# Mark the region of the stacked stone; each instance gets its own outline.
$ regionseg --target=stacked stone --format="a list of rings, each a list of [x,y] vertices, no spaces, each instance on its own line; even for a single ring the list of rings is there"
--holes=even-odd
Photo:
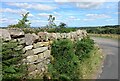
[[[19,50],[23,49],[21,50],[23,50],[23,55],[24,59],[21,61],[25,64],[27,64],[28,68],[27,67],[28,71],[28,77],[31,78],[35,78],[40,77],[38,78],[42,77],[42,76],[47,70],[47,65],[50,61],[50,56],[51,58],[50,54],[51,50],[50,52],[50,44],[53,42],[49,41],[43,42],[39,36],[34,33],[30,34],[31,33],[25,34],[21,29],[17,29],[11,28],[13,29],[0,29],[0,38],[5,39],[3,40],[8,42],[11,41],[15,42],[19,42],[18,47],[14,49]]]
[[[43,76],[43,75],[47,70],[47,66],[50,62],[51,55],[50,54],[51,50],[50,52],[50,45],[51,45],[53,40],[64,39],[71,39],[72,41],[81,40],[82,38],[87,36],[87,32],[84,30],[78,30],[74,32],[66,33],[52,33],[44,32],[40,32],[36,35],[35,33],[29,34],[31,33],[26,34],[20,29],[15,28],[11,29],[0,29],[0,38],[4,39],[6,41],[10,41],[10,40],[15,42],[19,42],[19,44],[17,48],[14,49],[18,50],[22,49],[23,50],[23,54],[24,58],[22,61],[23,61],[23,63],[28,65],[28,74],[29,78],[35,78],[39,77],[39,78]]]
[[[28,76],[32,78],[34,78],[41,77],[43,74],[44,73],[47,71],[47,64],[50,63],[50,56],[51,58],[50,52],[51,52],[49,48],[50,42],[36,42],[38,43],[34,43],[31,45],[25,46],[23,49],[24,53],[25,51],[24,57],[25,55],[26,59],[23,59],[24,63],[25,63],[29,66],[28,69],[29,73]]]
[[[44,37],[45,40],[52,40],[50,41],[61,39],[67,39],[65,38],[70,39],[73,41],[79,40],[83,39],[82,38],[87,36],[87,34],[86,30],[76,30],[78,31],[67,33],[50,33],[44,32],[40,32],[37,34],[41,37],[39,34],[42,33],[44,33],[45,36]],[[46,37],[46,38],[45,39],[45,37]]]

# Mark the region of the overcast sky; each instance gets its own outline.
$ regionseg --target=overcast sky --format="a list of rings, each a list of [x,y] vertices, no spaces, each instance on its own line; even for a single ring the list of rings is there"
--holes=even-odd
[[[30,12],[28,19],[30,20],[31,24],[31,26],[36,27],[44,26],[48,23],[47,18],[48,20],[48,15],[52,14],[52,15],[56,17],[55,23],[58,25],[61,22],[63,22],[67,24],[68,26],[73,27],[91,26],[108,25],[117,25],[118,23],[118,2],[74,2],[71,0],[61,0],[61,2],[60,2],[57,0],[46,0],[42,1],[42,0],[39,2],[5,2],[1,2],[0,5],[1,5],[0,10],[0,25],[1,27],[10,25],[11,24],[15,24],[19,21],[17,20],[22,18],[21,14],[23,14],[27,12]],[[62,1],[66,1],[67,2],[62,2]]]

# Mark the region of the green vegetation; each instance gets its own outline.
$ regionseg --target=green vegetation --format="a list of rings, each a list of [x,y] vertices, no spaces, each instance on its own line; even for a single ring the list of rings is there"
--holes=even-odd
[[[52,33],[68,33],[73,31],[77,31],[76,30],[75,28],[66,28],[62,27],[64,28],[56,27],[58,28],[54,28],[46,30],[47,32]]]
[[[74,46],[73,44],[70,40],[66,39],[64,40],[56,41],[53,43],[51,53],[54,58],[54,62],[47,67],[49,67],[49,71],[52,78],[53,79],[60,79],[64,80],[63,79],[67,80],[68,78],[68,80],[73,79],[78,79],[79,77],[79,72],[78,74],[79,70],[78,72],[79,69],[77,69],[79,66],[79,61],[77,57],[74,53],[74,48],[73,50]]]
[[[80,29],[87,29],[85,30],[89,33],[96,34],[120,34],[120,26],[119,25],[116,25],[112,26],[107,26],[93,27],[84,27]]]
[[[62,28],[66,28],[67,24],[66,24],[62,22],[61,22],[58,27]]]
[[[55,19],[56,18],[51,15],[49,15],[48,22],[49,22],[48,27],[49,28],[57,27],[56,26],[55,22],[54,24]]]
[[[90,36],[97,37],[111,38],[116,39],[120,39],[119,37],[120,31],[120,25],[116,25],[112,26],[107,26],[93,27],[83,27],[79,29],[84,29],[88,32],[86,33],[89,33]]]
[[[118,34],[89,34],[89,36],[94,37],[100,37],[107,38],[118,39],[119,41],[120,38]]]
[[[81,79],[96,79],[98,75],[99,71],[100,73],[101,68],[104,58],[104,57],[101,50],[100,51],[99,47],[96,46],[92,49],[94,50],[90,50],[92,51],[88,53],[89,57],[90,58],[87,58],[82,61],[80,61],[80,68],[79,66],[80,70],[80,75]]]
[[[94,53],[95,51],[96,53],[98,49],[94,48],[94,44],[93,40],[92,40],[88,37],[89,38],[85,38],[80,41],[74,42],[69,41],[71,40],[65,39],[54,41],[53,45],[52,43],[51,53],[53,57],[51,62],[52,63],[48,65],[48,74],[50,78],[51,76],[51,79],[54,79],[62,81],[63,80],[70,81],[74,80],[78,80],[86,78],[86,79],[89,78],[91,79],[92,74],[91,73],[95,72],[95,71],[99,64],[100,66],[101,59],[99,59],[101,55],[99,54]]]
[[[75,48],[76,52],[75,50],[75,55],[77,55],[80,61],[81,59],[81,61],[87,58],[89,58],[90,54],[89,56],[89,51],[90,53],[92,49],[93,51],[94,45],[94,41],[92,40],[88,37],[89,38],[85,38],[80,41],[77,41],[76,46],[75,44]]]
[[[19,80],[23,78],[26,74],[26,69],[25,65],[23,65],[21,61],[22,59],[22,50],[18,48],[18,43],[16,42],[11,41],[9,42],[3,42],[2,45],[3,43],[2,48],[2,56],[1,54],[2,58],[2,70],[3,78],[2,76],[3,80],[8,80],[6,79],[11,80],[12,80],[12,81],[16,79],[20,79]]]
[[[56,27],[58,28],[23,28],[22,30],[26,33],[36,33],[37,34],[39,32],[45,32],[43,31],[47,32],[46,31],[50,33],[67,33],[72,32],[78,30],[75,28],[62,28]]]
[[[30,23],[31,24],[27,18],[28,18],[28,16],[29,12],[25,13],[27,14],[22,14],[22,19],[18,21],[20,22],[16,23],[18,24],[12,25],[7,26],[9,27],[22,28],[25,28],[30,27]]]

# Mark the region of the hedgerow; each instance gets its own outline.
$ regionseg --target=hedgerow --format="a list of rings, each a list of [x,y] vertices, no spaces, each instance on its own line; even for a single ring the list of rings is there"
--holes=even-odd
[[[63,39],[55,41],[54,42],[52,45],[51,52],[52,55],[54,59],[51,63],[50,65],[49,63],[48,70],[49,75],[52,79],[63,80],[77,80],[81,79],[81,73],[80,75],[81,71],[79,70],[81,70],[80,66],[81,60],[82,62],[84,58],[85,59],[89,58],[89,52],[93,49],[94,45],[93,39],[92,41],[91,39],[87,37],[87,38],[82,39],[81,41],[77,41],[75,44],[75,42],[71,42],[71,41],[67,39]]]
[[[64,80],[78,79],[79,77],[79,72],[78,70],[80,69],[76,69],[79,67],[79,60],[75,54],[74,55],[74,51],[73,47],[74,49],[74,44],[69,40],[68,39],[64,39],[64,40],[55,41],[53,45],[52,46],[51,54],[52,54],[54,58],[54,62],[53,63],[49,65],[49,71],[51,75],[52,78],[55,79],[60,79],[58,80],[63,79],[63,80],[66,79]]]
[[[88,37],[87,38],[83,38],[81,41],[77,41],[76,46],[75,44],[75,48],[76,52],[75,50],[75,55],[77,55],[79,59],[80,60],[84,60],[85,58],[89,58],[90,55],[89,54],[90,51],[93,50],[94,46],[94,41],[92,40]]]

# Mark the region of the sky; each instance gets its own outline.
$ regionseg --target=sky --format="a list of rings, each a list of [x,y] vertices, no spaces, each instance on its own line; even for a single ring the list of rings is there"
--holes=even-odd
[[[68,27],[78,27],[95,26],[113,25],[117,25],[118,23],[118,2],[99,1],[97,2],[85,2],[82,0],[75,1],[71,0],[60,0],[62,1],[54,0],[39,0],[41,1],[33,2],[28,2],[30,1],[24,2],[25,1],[20,2],[16,2],[4,1],[0,3],[0,27],[7,27],[8,25],[15,24],[22,18],[21,14],[24,14],[28,12],[31,13],[28,15],[28,19],[31,23],[32,28],[33,27],[37,27],[46,26],[48,23],[48,18],[50,14],[54,16],[56,18],[55,22],[58,26],[60,22],[62,22],[66,23]]]

